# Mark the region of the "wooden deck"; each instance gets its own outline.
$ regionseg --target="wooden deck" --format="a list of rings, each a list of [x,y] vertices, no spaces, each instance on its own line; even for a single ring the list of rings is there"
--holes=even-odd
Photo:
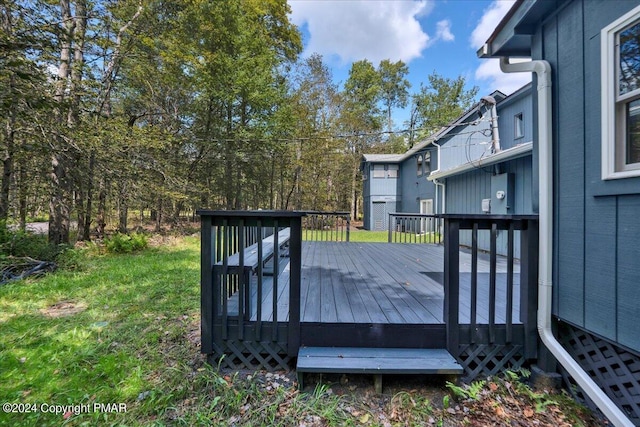
[[[301,323],[316,324],[422,325],[442,325],[444,300],[444,247],[437,245],[411,244],[322,242],[302,242],[301,298]],[[489,255],[478,254],[478,305],[476,322],[480,324],[488,324]],[[470,309],[470,287],[471,255],[466,251],[460,251],[460,323],[469,323]],[[288,258],[281,258],[277,289],[277,318],[279,322],[288,322],[289,270]],[[506,259],[498,257],[497,266],[497,291],[496,323],[504,322],[506,315]],[[273,276],[264,276],[263,281],[262,321],[273,321],[272,293],[273,295]],[[520,323],[519,308],[519,267],[517,263],[514,270],[513,317],[514,323]],[[251,308],[250,321],[257,321],[257,279],[254,275],[251,284]],[[230,315],[237,314],[237,295],[228,300]]]

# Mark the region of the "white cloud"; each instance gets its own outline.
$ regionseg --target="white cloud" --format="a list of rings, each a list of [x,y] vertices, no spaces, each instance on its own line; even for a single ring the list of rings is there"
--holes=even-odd
[[[451,31],[451,20],[442,20],[437,23],[436,38],[437,39],[445,41],[454,41],[455,37]]]
[[[430,44],[431,38],[421,28],[418,18],[427,15],[433,8],[432,0],[408,1],[368,1],[362,0],[338,1],[289,0],[292,11],[291,20],[300,27],[306,26],[309,36],[305,54],[318,53],[328,57],[337,57],[344,63],[366,58],[376,65],[381,59],[401,60],[407,63],[421,56],[423,50]]]
[[[499,61],[498,59],[481,59],[481,65],[476,69],[475,78],[482,81],[487,81],[487,86],[492,91],[497,89],[508,95],[531,81],[531,73],[504,73],[500,70]]]
[[[498,59],[481,59],[479,67],[475,70],[475,78],[480,81],[485,81],[490,90],[499,90],[508,95],[521,87],[531,81],[531,73],[503,73],[500,68]],[[472,48],[476,50],[484,44],[494,31],[500,22],[515,2],[514,0],[494,0],[486,10],[471,35],[469,41]]]
[[[502,19],[515,2],[515,0],[494,0],[489,7],[485,10],[483,15],[478,24],[471,34],[470,38],[471,48],[478,49],[486,42]]]

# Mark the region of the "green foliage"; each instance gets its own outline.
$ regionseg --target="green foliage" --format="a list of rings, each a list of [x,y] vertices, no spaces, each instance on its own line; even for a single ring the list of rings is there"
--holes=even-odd
[[[464,76],[453,79],[440,76],[434,71],[428,78],[429,84],[421,84],[420,91],[412,96],[411,116],[409,125],[411,129],[417,129],[416,135],[412,135],[411,146],[418,139],[425,138],[442,127],[447,125],[457,118],[465,111],[472,106],[479,89],[476,85],[470,89],[466,89],[466,80]]]
[[[67,246],[61,245],[52,245],[48,243],[46,236],[16,229],[9,229],[4,221],[0,223],[0,254],[5,256],[20,257],[30,257],[38,260],[47,261],[54,261],[59,253],[67,249]]]
[[[478,400],[485,385],[487,381],[481,380],[480,381],[476,381],[468,385],[466,384],[460,386],[451,382],[447,381],[446,386],[452,391],[456,398],[461,399],[465,399]]]
[[[113,236],[106,238],[104,242],[107,252],[114,253],[129,253],[139,251],[145,249],[148,245],[148,239],[144,234],[140,233],[122,234],[124,233],[115,233]]]
[[[394,63],[387,59],[380,62],[378,69],[381,81],[382,101],[386,110],[388,125],[388,130],[392,131],[392,122],[391,115],[393,107],[405,108],[407,104],[408,90],[411,86],[409,81],[405,78],[409,72],[408,66],[404,62],[400,60]]]

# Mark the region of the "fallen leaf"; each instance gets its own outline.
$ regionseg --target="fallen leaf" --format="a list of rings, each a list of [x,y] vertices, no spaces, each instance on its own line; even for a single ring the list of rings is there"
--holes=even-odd
[[[368,412],[358,419],[361,424],[367,424],[369,422],[370,418],[370,414]]]
[[[504,409],[502,406],[496,406],[495,408],[495,412],[497,416],[502,417],[503,417],[507,414],[506,413]]]
[[[494,392],[498,389],[498,385],[496,383],[492,382],[490,384],[489,382],[489,387],[492,392]]]
[[[525,408],[524,412],[524,416],[528,418],[530,418],[534,415],[534,411],[530,408]]]

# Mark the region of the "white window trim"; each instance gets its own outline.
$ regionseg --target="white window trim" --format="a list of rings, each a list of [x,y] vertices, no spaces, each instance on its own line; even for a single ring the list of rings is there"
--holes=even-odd
[[[524,138],[525,134],[525,132],[524,125],[525,127],[524,118],[524,114],[521,112],[514,114],[514,139],[517,139]],[[518,126],[518,123],[520,123],[520,126]],[[520,133],[518,133],[518,130],[520,130]],[[517,128],[519,127],[520,129]]]
[[[640,18],[640,6],[638,6],[609,25],[601,30],[601,104],[602,160],[601,175],[603,180],[619,179],[640,176],[640,169],[620,170],[616,168],[616,155],[621,146],[616,140],[616,96],[618,78],[617,73],[617,62],[616,33]]]

